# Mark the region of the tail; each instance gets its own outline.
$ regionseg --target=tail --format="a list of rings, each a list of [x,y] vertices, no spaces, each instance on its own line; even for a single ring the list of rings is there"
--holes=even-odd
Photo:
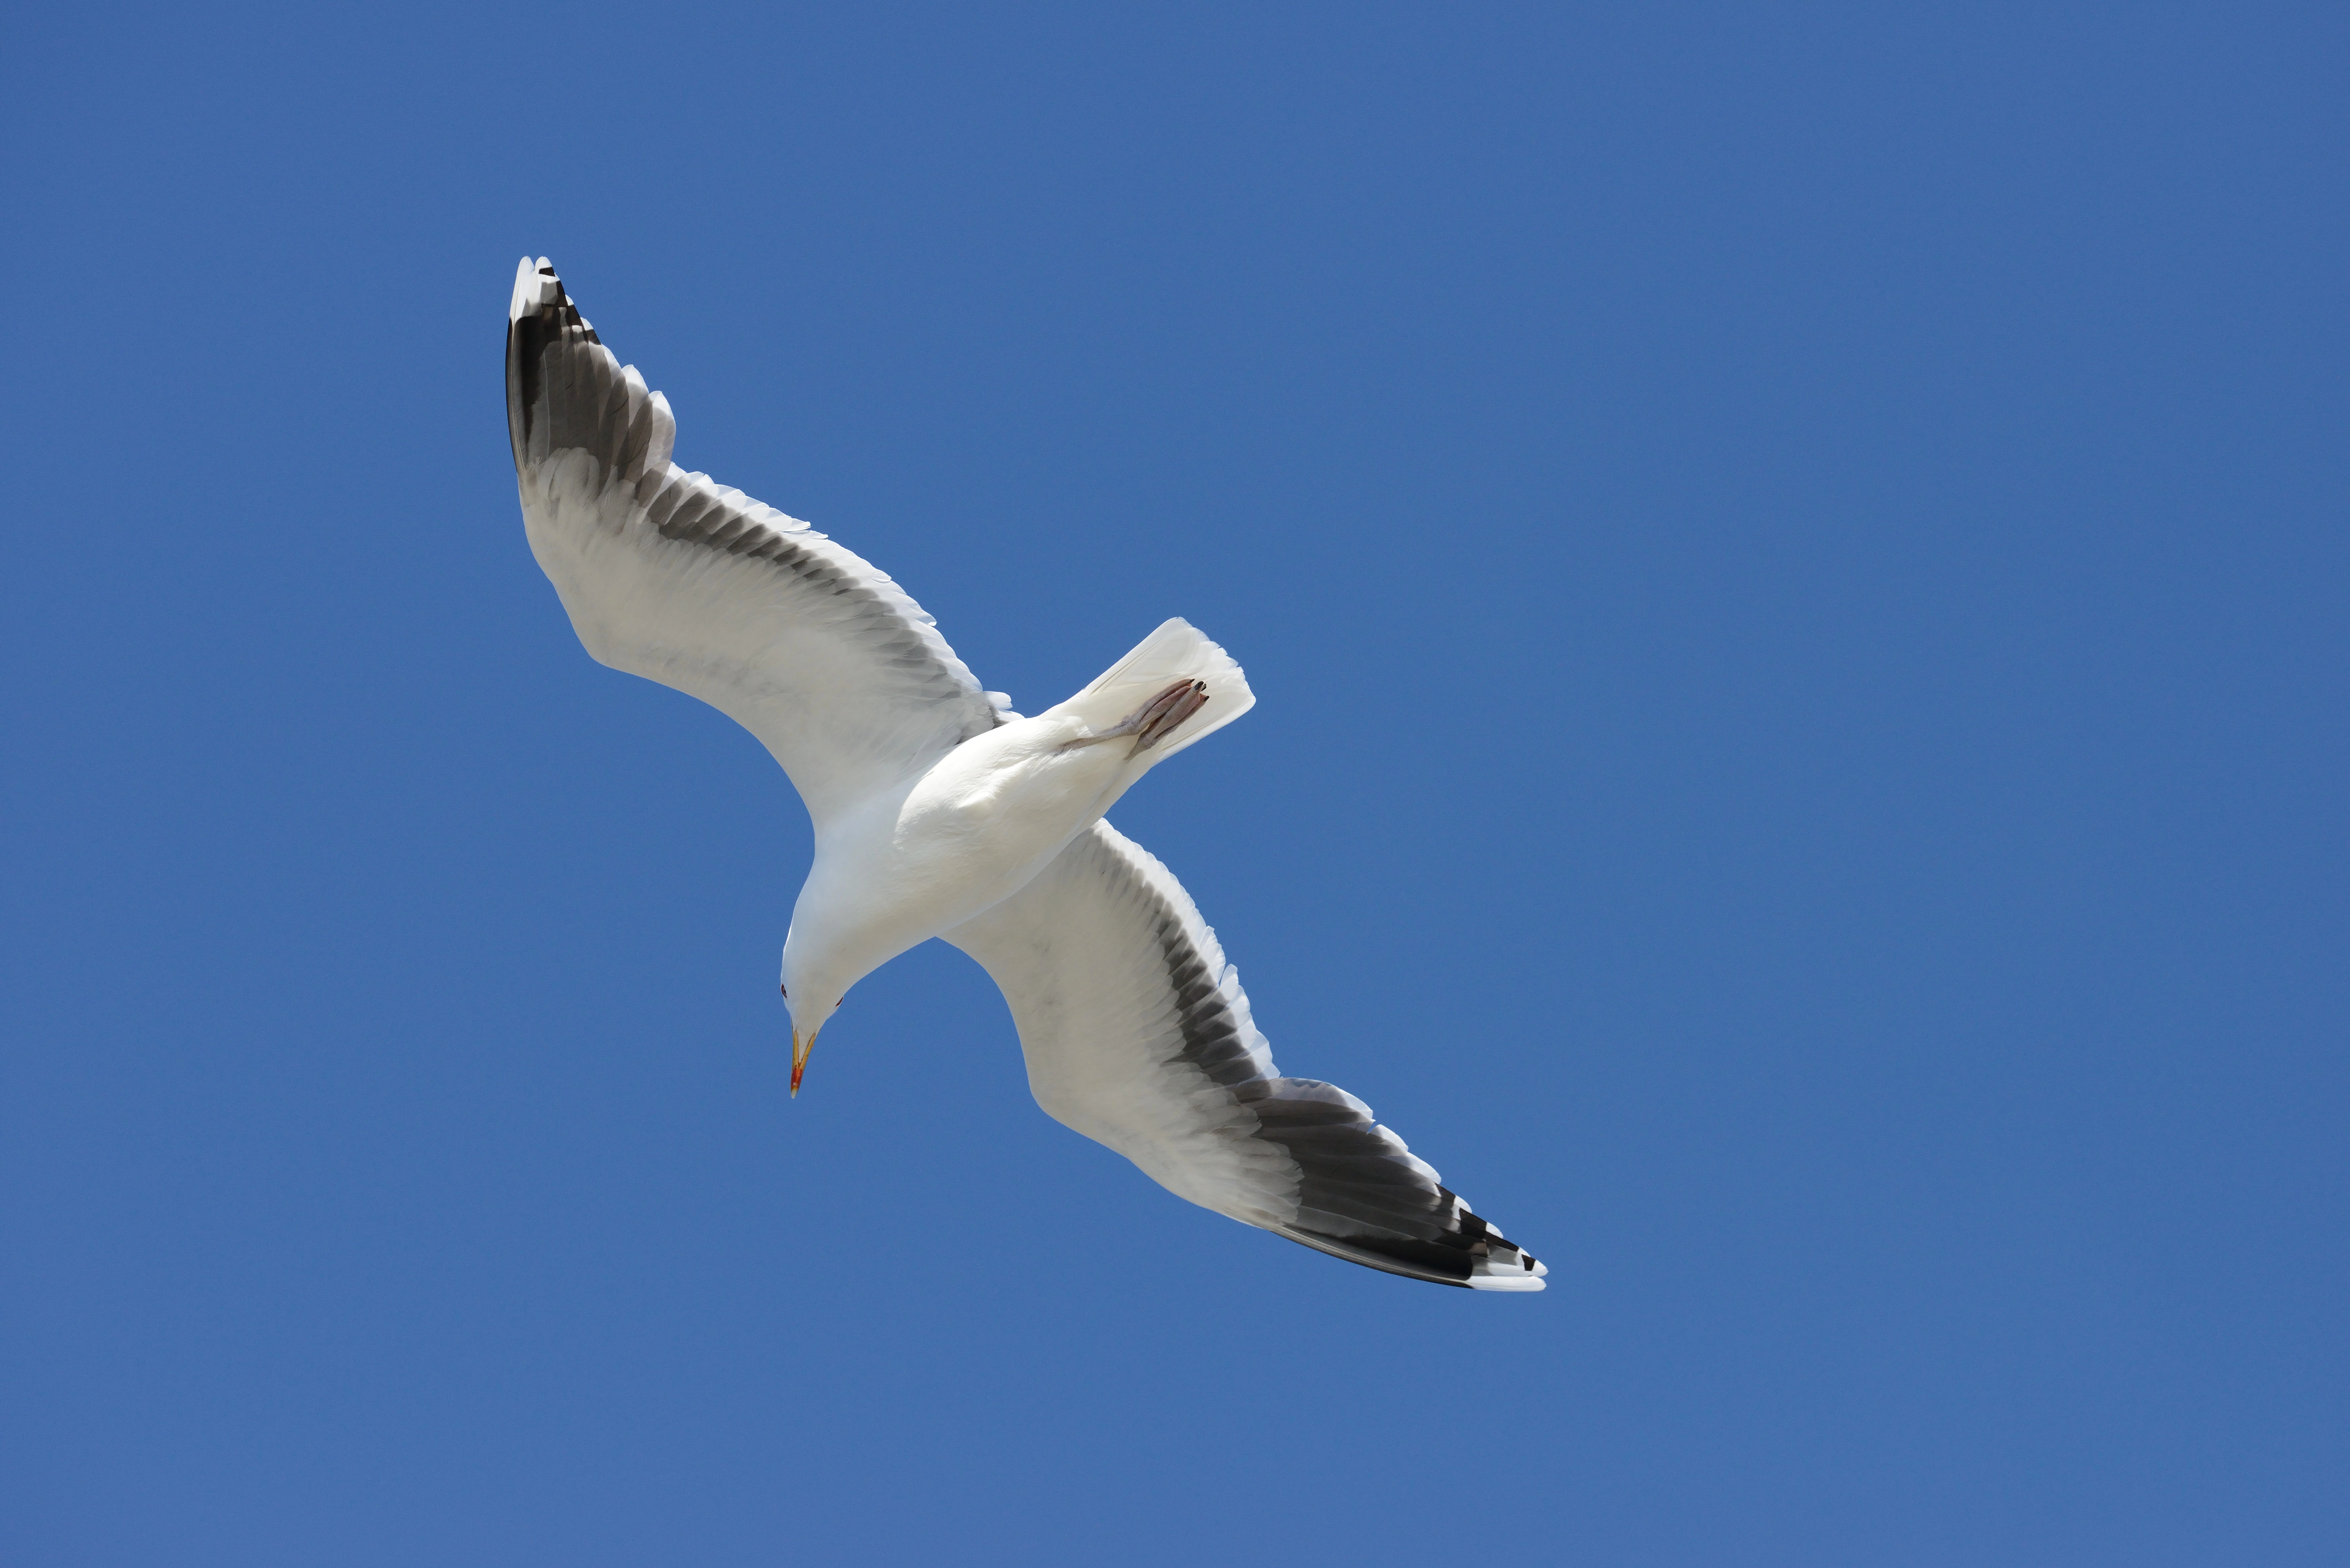
[[[1164,622],[1118,662],[1061,706],[1074,711],[1098,730],[1109,727],[1174,682],[1189,679],[1205,684],[1207,701],[1150,753],[1154,763],[1193,743],[1245,713],[1255,701],[1241,667],[1217,644],[1180,618]]]

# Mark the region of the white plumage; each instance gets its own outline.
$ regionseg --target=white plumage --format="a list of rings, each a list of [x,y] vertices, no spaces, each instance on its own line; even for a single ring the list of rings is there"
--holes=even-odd
[[[1255,701],[1237,663],[1186,622],[1170,619],[1083,691],[1030,719],[980,686],[920,609],[887,575],[805,524],[671,462],[675,429],[666,400],[600,344],[546,261],[523,260],[508,312],[508,414],[526,534],[584,645],[598,660],[689,692],[729,714],[764,742],[800,792],[815,826],[816,855],[784,948],[783,985],[793,1016],[795,1091],[818,1031],[856,981],[921,940],[942,937],[983,964],[1013,1007],[1036,1100],[1054,1117],[1125,1155],[1160,1184],[1189,1200],[1350,1261],[1411,1277],[1486,1290],[1541,1290],[1546,1269],[1477,1217],[1356,1099],[1327,1084],[1280,1076],[1213,934],[1170,873],[1103,819],[1107,808],[1149,768],[1242,715]]]

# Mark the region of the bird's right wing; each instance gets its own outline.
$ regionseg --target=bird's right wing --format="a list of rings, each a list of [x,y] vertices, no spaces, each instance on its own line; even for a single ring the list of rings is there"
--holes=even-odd
[[[754,733],[786,770],[816,821],[923,770],[954,746],[1001,723],[1008,699],[983,691],[922,610],[887,575],[803,523],[670,461],[676,429],[666,400],[602,345],[548,264],[524,259],[510,306],[506,368],[510,435],[528,539],[588,652],[601,662],[678,689],[717,707]]]
[[[1356,1098],[1326,1083],[1279,1076],[1236,976],[1188,895],[1161,864],[1104,821],[1078,837],[1019,892],[943,936],[986,968],[1013,1008],[1036,1101],[1054,1118],[1127,1157],[1164,1187],[1192,1202],[1354,1262],[1432,1282],[1490,1290],[1542,1290],[1547,1270],[1478,1217]]]

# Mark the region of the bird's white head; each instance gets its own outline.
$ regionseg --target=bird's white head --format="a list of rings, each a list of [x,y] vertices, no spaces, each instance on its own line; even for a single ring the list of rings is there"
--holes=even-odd
[[[844,997],[860,981],[912,942],[893,932],[874,933],[857,904],[840,898],[837,877],[827,878],[822,854],[795,908],[782,955],[780,984],[793,1020],[794,1044],[793,1091],[795,1096],[816,1034],[832,1020]]]

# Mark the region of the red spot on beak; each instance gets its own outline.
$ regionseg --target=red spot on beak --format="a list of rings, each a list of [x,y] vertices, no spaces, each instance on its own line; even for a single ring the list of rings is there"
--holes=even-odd
[[[794,1035],[793,1066],[790,1080],[790,1094],[794,1098],[798,1092],[815,1037],[813,1031],[804,1043],[795,1027]]]

